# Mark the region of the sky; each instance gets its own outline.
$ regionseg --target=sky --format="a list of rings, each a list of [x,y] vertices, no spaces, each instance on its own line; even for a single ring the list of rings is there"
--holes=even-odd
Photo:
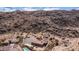
[[[79,0],[0,0],[0,11],[9,11],[22,10],[30,11],[43,10],[73,10],[71,9],[79,10]]]
[[[22,6],[27,7],[78,7],[79,5],[79,0],[0,0],[0,7],[16,7],[14,6],[19,7],[17,6],[22,7],[24,7]]]
[[[79,7],[0,7],[0,11],[7,12],[19,10],[24,11],[30,11],[43,10],[47,11],[50,10],[48,11],[53,10],[70,10],[74,9],[75,10],[79,10]]]

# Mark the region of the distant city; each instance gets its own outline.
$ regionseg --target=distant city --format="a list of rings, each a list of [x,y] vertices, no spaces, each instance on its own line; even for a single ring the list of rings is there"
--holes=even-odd
[[[23,11],[30,11],[43,10],[47,10],[45,11],[52,10],[79,10],[79,7],[0,7],[0,11],[5,12],[9,12],[18,10]]]

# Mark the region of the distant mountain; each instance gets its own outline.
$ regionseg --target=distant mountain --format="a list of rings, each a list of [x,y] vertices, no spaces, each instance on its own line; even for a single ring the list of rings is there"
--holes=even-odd
[[[30,11],[43,10],[47,10],[45,11],[50,10],[73,10],[71,9],[79,10],[79,7],[0,7],[0,11],[3,12],[10,12],[18,10],[23,11]]]

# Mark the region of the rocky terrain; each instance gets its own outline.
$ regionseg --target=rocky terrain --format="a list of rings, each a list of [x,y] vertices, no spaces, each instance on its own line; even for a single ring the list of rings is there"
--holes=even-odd
[[[22,11],[6,12],[0,12],[0,51],[24,51],[25,48],[29,49],[31,51],[78,51],[79,49],[79,10],[70,10],[72,11],[61,10],[45,11],[40,10],[38,11]]]

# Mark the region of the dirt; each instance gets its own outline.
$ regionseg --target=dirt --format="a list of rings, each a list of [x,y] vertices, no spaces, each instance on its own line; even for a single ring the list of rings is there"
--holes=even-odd
[[[61,10],[55,10],[51,11],[22,11],[6,12],[0,12],[0,51],[23,51],[23,48],[27,47],[28,48],[32,51],[78,51],[79,49],[79,10],[73,10],[69,11]]]

